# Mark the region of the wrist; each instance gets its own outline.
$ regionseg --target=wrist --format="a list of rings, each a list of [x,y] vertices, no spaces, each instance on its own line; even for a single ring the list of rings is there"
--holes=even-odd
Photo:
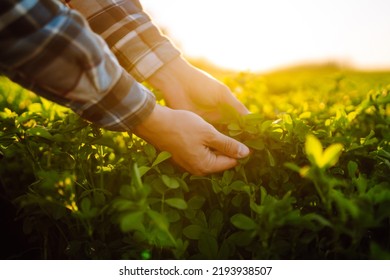
[[[164,94],[171,93],[173,88],[175,92],[185,84],[185,78],[192,69],[191,65],[181,56],[178,57],[169,62],[162,67],[146,80],[153,87],[159,90]]]
[[[150,115],[134,128],[133,133],[147,141],[154,135],[164,129],[164,124],[170,123],[170,113],[171,109],[167,108],[167,107],[156,104],[156,105]]]

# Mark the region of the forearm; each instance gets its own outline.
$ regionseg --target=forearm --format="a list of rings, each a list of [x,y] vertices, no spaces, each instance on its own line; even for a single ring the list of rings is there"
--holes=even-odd
[[[153,109],[155,104],[154,96],[146,89],[132,78],[119,64],[103,40],[89,29],[87,22],[76,12],[68,9],[54,1],[44,0],[35,3],[31,2],[33,7],[23,7],[28,11],[27,15],[16,8],[14,1],[4,0],[2,9],[13,9],[12,17],[5,18],[8,14],[4,11],[0,20],[6,25],[0,32],[0,46],[2,50],[0,54],[0,71],[11,79],[45,97],[63,105],[68,106],[85,118],[100,126],[114,130],[130,130],[148,116]]]
[[[167,63],[147,79],[148,83],[155,88],[161,90],[164,95],[174,92],[180,87],[187,84],[191,84],[191,77],[194,70],[194,67],[189,64],[182,56],[179,56]]]
[[[150,17],[143,11],[139,1],[133,0],[118,1],[108,0],[94,1],[96,0],[71,0],[67,2],[74,8],[81,12],[87,19],[93,31],[102,36],[118,59],[121,65],[139,81],[143,81],[148,78],[164,65],[179,56],[179,52],[168,39],[159,30],[151,21]]]

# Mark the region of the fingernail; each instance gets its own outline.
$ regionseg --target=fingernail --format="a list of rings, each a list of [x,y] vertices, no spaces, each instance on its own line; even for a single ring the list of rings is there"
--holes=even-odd
[[[239,158],[243,158],[249,155],[250,151],[249,148],[244,145],[240,145],[239,148],[238,154]]]

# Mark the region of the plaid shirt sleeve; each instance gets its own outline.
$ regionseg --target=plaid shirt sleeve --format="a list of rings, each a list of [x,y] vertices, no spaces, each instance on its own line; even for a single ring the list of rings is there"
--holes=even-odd
[[[152,23],[150,18],[143,10],[138,0],[62,0],[70,6],[81,12],[87,19],[92,29],[104,39],[118,59],[121,65],[139,81],[141,82],[148,78],[166,63],[180,55],[180,53],[166,37],[164,37],[157,27]]]
[[[105,42],[101,37],[92,32],[85,18],[78,12],[68,8],[56,0],[0,0],[0,73],[6,76],[25,87],[53,101],[69,107],[86,119],[98,125],[111,130],[126,131],[131,130],[153,111],[155,104],[155,98],[153,94],[139,83],[122,67]]]

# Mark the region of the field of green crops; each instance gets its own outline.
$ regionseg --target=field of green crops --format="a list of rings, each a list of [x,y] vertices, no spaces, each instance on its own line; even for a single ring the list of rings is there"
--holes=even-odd
[[[253,113],[230,122],[216,125],[219,130],[247,144],[254,151],[234,169],[204,177],[194,177],[172,165],[167,152],[160,151],[131,134],[106,131],[89,124],[70,111],[40,98],[3,78],[0,79],[0,170],[1,238],[2,258],[21,259],[27,258],[50,259],[390,259],[390,72],[358,72],[327,65],[300,67],[264,74],[210,71],[227,85]]]

